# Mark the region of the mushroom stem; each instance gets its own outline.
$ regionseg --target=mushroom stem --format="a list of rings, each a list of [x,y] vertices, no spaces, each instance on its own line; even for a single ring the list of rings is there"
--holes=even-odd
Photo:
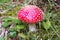
[[[36,26],[35,24],[29,24],[29,31],[35,31],[36,32],[37,31]]]

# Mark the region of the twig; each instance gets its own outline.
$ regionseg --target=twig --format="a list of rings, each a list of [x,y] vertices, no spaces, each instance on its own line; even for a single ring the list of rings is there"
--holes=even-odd
[[[31,3],[33,0],[29,0],[27,4]]]
[[[33,0],[33,4],[36,5],[37,5],[37,0]]]
[[[0,36],[0,37],[4,36],[5,30],[6,29],[2,28],[0,30],[2,30],[2,32]]]
[[[5,31],[5,40],[7,40],[7,37],[8,31]]]

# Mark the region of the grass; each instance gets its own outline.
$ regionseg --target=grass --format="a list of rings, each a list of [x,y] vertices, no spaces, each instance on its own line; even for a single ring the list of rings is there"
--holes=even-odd
[[[28,24],[25,23],[23,22],[21,20],[19,24],[19,20],[15,18],[17,18],[17,13],[19,9],[21,8],[22,6],[19,5],[15,7],[14,8],[4,14],[1,14],[2,16],[0,17],[7,16],[7,17],[11,16],[11,18],[9,19],[9,18],[5,19],[5,21],[3,19],[5,18],[2,19],[4,23],[7,20],[7,22],[6,23],[8,23],[9,24],[9,22],[11,22],[11,24],[10,25],[5,25],[5,26],[8,26],[5,28],[5,27],[1,27],[4,28],[5,30],[9,31],[8,34],[7,34],[8,36],[7,37],[9,40],[11,40],[11,39],[14,40],[14,39],[17,39],[17,40],[60,40],[60,9],[57,9],[57,11],[55,10],[50,9],[52,8],[52,6],[49,7],[49,5],[51,5],[49,0],[48,0],[49,1],[49,4],[47,4],[45,12],[44,12],[44,20],[41,22],[36,23],[36,27],[38,31],[37,32],[29,32],[29,30],[28,30]],[[55,6],[53,5],[53,6]],[[9,20],[11,20],[9,21]],[[43,23],[43,22],[45,22]],[[3,25],[4,26],[4,24]],[[18,26],[18,27],[17,26]],[[3,39],[3,38],[2,38]]]

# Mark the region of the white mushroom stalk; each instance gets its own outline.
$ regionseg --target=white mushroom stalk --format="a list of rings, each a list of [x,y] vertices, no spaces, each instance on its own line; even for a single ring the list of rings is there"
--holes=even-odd
[[[37,31],[36,26],[35,24],[29,24],[29,31],[33,32],[34,30],[36,32]]]

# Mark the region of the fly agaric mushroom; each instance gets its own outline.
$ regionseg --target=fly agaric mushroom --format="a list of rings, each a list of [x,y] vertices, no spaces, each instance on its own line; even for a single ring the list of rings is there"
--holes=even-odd
[[[36,31],[36,27],[35,23],[40,22],[38,21],[42,21],[43,17],[43,11],[38,7],[34,5],[28,5],[24,7],[23,7],[19,10],[17,15],[19,20],[21,20],[27,23],[29,23],[29,30],[32,31]]]

